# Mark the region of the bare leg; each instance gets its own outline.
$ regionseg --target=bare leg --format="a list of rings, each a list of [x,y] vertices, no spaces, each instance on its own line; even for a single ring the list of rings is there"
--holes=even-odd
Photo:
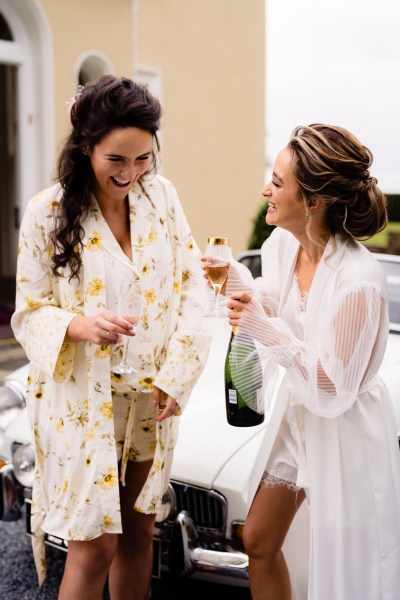
[[[147,600],[149,593],[151,579],[153,552],[153,539],[155,515],[145,515],[134,510],[133,505],[143,486],[148,474],[151,465],[151,461],[137,463],[129,461],[127,466],[126,477],[126,486],[120,488],[121,500],[121,507],[123,534],[118,536],[118,544],[116,553],[110,569],[109,578],[109,586],[111,600]]]
[[[283,486],[275,487],[260,487],[252,504],[244,529],[244,543],[249,559],[249,569],[250,587],[253,600],[291,600],[291,589],[289,575],[285,560],[282,551],[282,546],[288,530],[297,510],[306,496],[303,491],[295,492]]]
[[[69,541],[68,546],[68,550],[65,568],[59,592],[59,600],[75,600],[79,599],[92,600],[101,600],[103,596],[103,592],[109,568],[116,550],[117,544],[117,535],[113,534],[106,534],[89,541]]]

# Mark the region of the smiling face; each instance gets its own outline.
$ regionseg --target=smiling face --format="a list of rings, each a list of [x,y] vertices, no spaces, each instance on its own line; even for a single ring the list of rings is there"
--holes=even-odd
[[[145,130],[133,127],[114,129],[100,141],[89,153],[91,165],[95,178],[95,194],[99,203],[104,202],[108,203],[123,200],[131,187],[148,169],[152,160],[153,137],[151,133]]]
[[[300,195],[299,186],[296,180],[295,173],[295,165],[293,161],[293,154],[290,149],[284,148],[278,155],[275,161],[271,179],[267,184],[262,192],[269,205],[268,211],[266,217],[266,222],[270,225],[275,225],[283,228],[295,234],[301,233],[305,230],[307,221],[304,202]]]

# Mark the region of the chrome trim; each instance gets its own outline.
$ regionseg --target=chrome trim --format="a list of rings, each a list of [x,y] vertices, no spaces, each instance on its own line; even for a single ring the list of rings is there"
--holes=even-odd
[[[216,550],[207,548],[202,546],[192,519],[186,511],[181,511],[174,522],[169,551],[169,570],[175,575],[185,576],[194,573],[213,573],[213,575],[234,580],[248,580],[248,556],[244,553],[237,550]]]
[[[173,486],[169,483],[166,491],[163,495],[160,509],[156,515],[156,527],[162,527],[166,525],[170,525],[175,517],[177,511],[177,507],[176,496]],[[170,505],[170,509],[168,514],[162,519],[160,518],[161,508],[169,501]]]
[[[13,467],[11,463],[9,463],[0,468],[0,519],[4,521],[14,521],[21,518],[21,507],[23,503],[22,496],[22,487],[16,479],[13,471]]]
[[[14,392],[20,402],[21,403],[15,407],[20,408],[25,407],[26,403],[25,397],[26,395],[26,384],[20,381],[12,376],[9,376],[3,381],[2,386],[9,389]]]
[[[226,497],[216,491],[177,481],[171,479],[171,483],[176,495],[176,512],[185,511],[190,514],[191,518],[195,525],[196,529],[199,533],[216,535],[218,537],[222,537],[225,535],[227,520],[228,509]]]

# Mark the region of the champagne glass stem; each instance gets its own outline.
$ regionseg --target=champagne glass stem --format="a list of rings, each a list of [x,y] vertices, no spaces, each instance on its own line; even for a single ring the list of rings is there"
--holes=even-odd
[[[130,338],[125,336],[123,351],[122,357],[122,361],[125,365],[127,362],[127,354]]]
[[[220,316],[221,313],[220,312],[219,299],[222,286],[221,284],[214,284],[213,287],[214,287],[215,301],[215,312],[216,316]]]

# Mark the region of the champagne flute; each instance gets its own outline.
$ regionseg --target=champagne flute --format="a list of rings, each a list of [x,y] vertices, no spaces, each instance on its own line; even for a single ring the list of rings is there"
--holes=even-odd
[[[229,270],[229,262],[232,256],[228,238],[224,237],[210,237],[208,240],[205,253],[206,258],[208,257],[214,260],[210,260],[205,263],[207,277],[212,285],[214,292],[214,302],[213,311],[207,316],[214,317],[222,317],[223,315],[221,311],[219,302],[221,289],[227,278]]]
[[[122,281],[118,299],[118,314],[134,325],[137,325],[141,317],[144,303],[141,287],[137,282],[126,279]],[[123,346],[123,352],[121,362],[111,368],[112,372],[119,374],[137,374],[138,370],[127,362],[127,354],[130,338],[125,336]]]

